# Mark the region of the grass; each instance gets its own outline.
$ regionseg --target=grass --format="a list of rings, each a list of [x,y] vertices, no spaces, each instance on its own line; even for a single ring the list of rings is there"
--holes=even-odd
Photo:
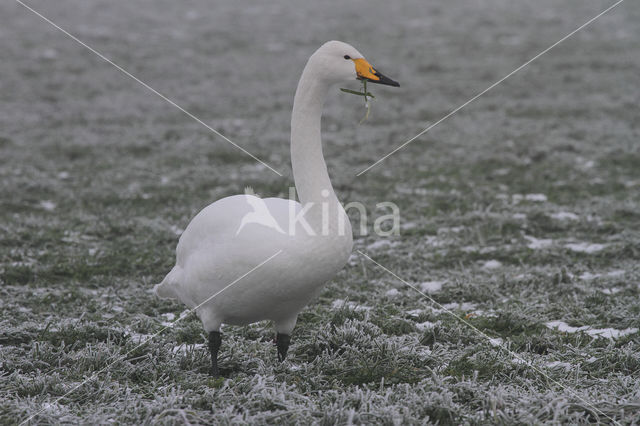
[[[279,178],[15,3],[0,6],[2,61],[0,65],[0,277],[0,424],[14,424],[35,415],[30,423],[222,423],[541,424],[610,422],[606,415],[625,425],[640,423],[640,334],[635,332],[613,339],[549,329],[548,321],[618,330],[640,328],[640,161],[636,79],[640,68],[639,5],[628,1],[359,178],[355,174],[608,6],[604,0],[557,2],[438,2],[309,2],[293,7],[279,0],[268,5],[155,2],[35,2],[29,4],[283,173]],[[491,342],[366,259],[355,257],[300,316],[287,363],[277,363],[270,323],[225,328],[220,363],[223,379],[210,378],[205,335],[197,317],[190,315],[141,346],[185,307],[153,298],[151,288],[171,268],[178,235],[197,211],[212,201],[252,186],[259,195],[287,196],[290,180],[288,130],[294,89],[307,56],[329,38],[352,42],[374,65],[403,85],[399,90],[378,89],[370,120],[360,126],[361,100],[335,92],[328,101],[323,124],[325,152],[336,190],[344,202],[361,201],[374,212],[376,203],[393,200],[401,209],[401,235],[380,246],[374,236],[356,235],[355,246],[409,282],[443,281],[442,290],[429,295],[491,338]],[[578,243],[602,244],[601,250],[583,253],[570,247]],[[549,241],[537,248],[531,238]]]

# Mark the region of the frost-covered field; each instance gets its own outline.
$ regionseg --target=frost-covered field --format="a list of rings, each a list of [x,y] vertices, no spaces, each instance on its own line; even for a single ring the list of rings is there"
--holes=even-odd
[[[0,424],[17,423],[37,413],[31,423],[387,423],[521,423],[640,422],[640,117],[640,2],[629,0],[367,173],[356,178],[355,174],[613,3],[597,0],[386,1],[269,3],[148,0],[29,1],[30,5],[285,174],[281,179],[11,0],[0,5],[0,312]],[[130,350],[180,316],[184,306],[154,299],[149,289],[171,268],[177,236],[200,207],[251,185],[259,195],[286,196],[291,180],[288,153],[288,129],[294,89],[307,56],[323,42],[333,38],[351,42],[384,72],[403,84],[399,90],[371,86],[377,97],[368,123],[357,125],[364,112],[360,99],[335,91],[328,102],[324,122],[325,153],[337,192],[344,202],[362,201],[374,212],[376,202],[393,201],[401,207],[401,236],[385,239],[358,235],[355,247],[435,300],[435,304],[359,254],[300,316],[287,362],[278,364],[269,323],[225,328],[221,358],[222,380],[208,377],[209,355],[200,321],[191,315],[129,354]]]

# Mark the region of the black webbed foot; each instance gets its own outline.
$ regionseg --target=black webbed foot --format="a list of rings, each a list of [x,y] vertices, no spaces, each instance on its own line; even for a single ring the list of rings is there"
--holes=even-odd
[[[288,350],[290,343],[290,337],[289,335],[277,333],[276,339],[276,343],[278,354],[278,359],[280,362],[284,361],[287,355]]]
[[[209,332],[209,348],[211,355],[211,364],[210,375],[214,377],[219,377],[219,372],[217,360],[218,354],[221,344],[221,333],[216,331]]]

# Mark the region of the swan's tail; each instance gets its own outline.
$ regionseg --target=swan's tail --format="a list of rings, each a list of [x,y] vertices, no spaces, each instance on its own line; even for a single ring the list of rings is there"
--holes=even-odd
[[[161,283],[154,286],[154,292],[159,298],[180,299],[176,291],[182,277],[182,268],[176,265],[166,276]]]

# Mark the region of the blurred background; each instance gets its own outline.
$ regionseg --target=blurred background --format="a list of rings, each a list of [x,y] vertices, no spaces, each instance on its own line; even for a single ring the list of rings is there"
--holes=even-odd
[[[356,238],[356,245],[410,282],[435,280],[446,283],[435,299],[454,304],[466,315],[473,307],[496,314],[506,321],[477,323],[479,328],[505,339],[522,339],[514,348],[541,361],[572,352],[574,345],[600,360],[606,347],[556,336],[543,325],[548,321],[562,319],[576,326],[614,327],[621,330],[640,326],[638,255],[640,256],[640,2],[626,1],[388,159],[359,177],[356,174],[611,5],[605,0],[273,1],[29,0],[27,4],[282,173],[282,178],[238,150],[17,3],[0,3],[0,290],[5,363],[3,377],[18,397],[4,405],[8,417],[21,416],[40,406],[28,398],[62,393],[42,390],[75,381],[102,365],[97,357],[84,353],[85,344],[98,344],[98,353],[117,353],[131,342],[113,335],[152,334],[161,315],[179,315],[181,306],[159,302],[148,293],[172,265],[177,238],[189,221],[206,204],[251,186],[260,196],[286,196],[293,182],[289,162],[289,129],[294,90],[307,59],[326,40],[338,39],[356,46],[375,67],[402,84],[399,89],[370,85],[375,96],[369,120],[359,125],[365,113],[362,98],[341,93],[337,86],[329,96],[323,120],[324,152],[335,188],[343,203],[357,200],[375,210],[375,203],[392,200],[401,207],[402,236],[380,243],[374,236]],[[544,407],[559,395],[550,390],[543,397],[528,380],[540,380],[523,368],[506,365],[498,372],[469,364],[465,345],[472,345],[455,320],[420,314],[420,323],[445,321],[426,341],[417,319],[404,313],[421,307],[415,296],[391,277],[377,273],[356,258],[301,318],[293,358],[318,363],[296,376],[297,383],[342,383],[343,386],[420,383],[419,386],[393,389],[399,399],[374,408],[382,419],[481,419],[492,406],[513,422],[539,422],[558,418]],[[175,342],[197,343],[202,341],[201,327],[195,319],[153,343],[150,349],[162,367],[146,361],[127,367],[139,373],[141,388],[132,400],[150,408],[147,414],[127,409],[132,422],[142,422],[160,409],[146,395],[169,379],[185,389],[207,386],[205,348],[185,354],[170,351]],[[336,365],[312,342],[329,317],[334,325],[333,300],[349,300],[381,307],[365,321],[355,310],[345,314],[363,327],[380,327]],[[617,361],[584,367],[584,392],[597,385],[602,399],[617,403],[638,390],[629,378],[638,372],[638,333],[606,349]],[[268,327],[231,329],[239,349],[224,367],[240,382],[266,374],[251,339],[271,339]],[[437,400],[445,412],[426,411],[434,395],[458,394],[449,381],[419,382],[426,377],[462,377],[480,369],[480,380],[471,389],[484,388],[484,395]],[[78,415],[70,421],[104,422],[120,386],[130,387],[129,369],[113,380],[113,394],[104,389],[95,396],[96,412]],[[437,356],[415,359],[398,349],[392,360],[379,356],[378,340],[440,351]],[[509,386],[521,379],[496,408],[496,386]],[[363,369],[345,373],[339,367],[365,361]],[[492,347],[474,347],[495,365]],[[553,377],[572,386],[580,380],[558,373]],[[343,406],[327,419],[348,419]],[[223,404],[210,393],[201,405]],[[71,367],[79,359],[98,359],[79,365],[77,373]],[[532,350],[528,333],[535,331],[536,346]],[[61,340],[75,346],[58,352]],[[255,409],[265,413],[278,409],[265,405]],[[413,403],[409,395],[429,390]],[[196,407],[200,400],[182,400]]]
[[[289,123],[295,87],[308,56],[327,40],[338,39],[354,44],[381,71],[402,83],[401,89],[373,86],[376,96],[369,121],[358,125],[365,112],[362,99],[334,90],[324,111],[324,151],[334,184],[342,200],[366,202],[372,211],[376,202],[388,200],[400,204],[404,220],[425,226],[495,204],[497,194],[544,193],[553,202],[579,209],[610,208],[610,196],[626,203],[637,202],[639,169],[637,105],[640,95],[637,85],[640,63],[640,7],[636,2],[625,2],[402,150],[358,178],[354,175],[612,4],[601,0],[519,2],[498,0],[431,2],[405,0],[396,2],[242,2],[84,1],[29,2],[30,6],[284,174],[279,177],[15,2],[0,5],[2,60],[0,64],[0,131],[1,217],[13,242],[48,232],[54,221],[65,232],[82,232],[84,227],[155,227],[155,232],[183,228],[196,211],[214,200],[252,186],[259,195],[285,197],[292,182],[289,158]],[[9,244],[14,250],[24,250],[24,244]]]

